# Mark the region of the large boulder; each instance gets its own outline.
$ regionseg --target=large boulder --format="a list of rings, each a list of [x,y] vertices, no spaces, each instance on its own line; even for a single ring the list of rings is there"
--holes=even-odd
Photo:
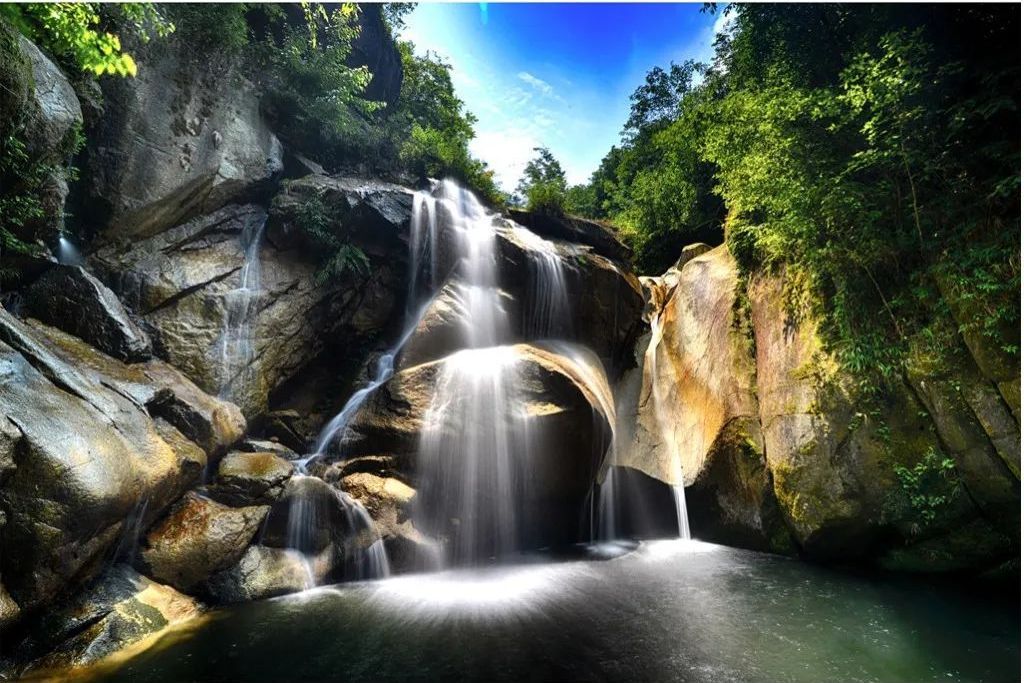
[[[151,344],[149,338],[133,321],[119,300],[105,285],[79,266],[62,266],[52,268],[29,287],[26,293],[23,313],[77,336],[110,356],[129,362],[147,360],[151,355]]]
[[[166,40],[130,46],[133,54],[142,66],[135,78],[101,80],[105,111],[88,133],[87,158],[83,176],[87,186],[82,209],[92,223],[115,235],[148,237],[200,214],[209,213],[231,202],[246,201],[269,189],[283,170],[282,146],[261,115],[259,91],[247,80],[235,58],[221,53],[214,58],[198,56],[183,38],[173,36]]]
[[[140,560],[148,575],[185,592],[193,592],[199,584],[215,573],[233,565],[242,557],[270,509],[266,506],[228,507],[192,492],[177,502],[166,515],[145,535],[140,548]]]
[[[463,351],[400,371],[371,395],[353,417],[345,433],[332,446],[345,460],[369,462],[365,456],[379,456],[380,470],[418,490],[417,528],[435,539],[457,539],[469,533],[473,522],[466,514],[488,515],[491,505],[482,499],[493,486],[508,486],[506,504],[513,510],[520,544],[562,543],[579,539],[578,516],[610,439],[614,408],[600,362],[568,344],[544,347],[521,344]],[[471,471],[463,459],[475,457],[489,459],[480,465],[480,481],[451,484]],[[492,457],[506,463],[508,478],[488,479]],[[360,484],[341,471],[341,485],[370,493],[377,487],[364,481]],[[506,435],[494,446],[492,433]],[[326,463],[340,457],[329,453]],[[529,487],[511,483],[528,481]]]
[[[666,275],[647,281],[651,338],[638,346],[638,370],[625,374],[619,393],[619,440],[613,461],[673,484],[685,483],[692,528],[697,537],[775,551],[797,550],[814,558],[870,561],[887,568],[937,571],[980,570],[999,566],[1019,553],[1019,428],[1012,404],[1004,400],[1008,374],[981,368],[969,343],[933,358],[915,339],[906,377],[868,398],[858,391],[856,379],[836,361],[823,340],[815,312],[795,307],[785,295],[785,273],[755,273],[740,280],[727,249],[689,248]]]
[[[292,221],[277,224],[289,227],[263,238],[267,212],[255,205],[233,205],[145,239],[108,245],[93,256],[92,263],[100,275],[139,316],[152,335],[156,353],[183,371],[204,390],[231,398],[249,417],[267,411],[269,394],[321,353],[335,334],[353,338],[372,334],[385,325],[394,306],[397,273],[386,260],[366,273],[351,273],[323,285],[315,279],[316,265],[300,241],[301,229]]]
[[[549,213],[535,212],[512,208],[508,212],[509,217],[516,222],[543,236],[556,239],[591,246],[595,253],[615,261],[622,266],[628,264],[632,257],[632,251],[618,238],[613,228],[597,221],[569,215],[554,215]]]
[[[24,615],[55,599],[67,586],[89,580],[119,548],[130,547],[137,529],[144,528],[198,479],[209,457],[217,454],[240,437],[245,424],[236,408],[204,395],[176,371],[156,361],[129,366],[104,355],[75,338],[39,324],[27,325],[0,309],[0,412],[4,426],[0,433],[0,511],[0,572],[9,599]]]
[[[230,505],[241,506],[256,504],[271,504],[281,497],[287,480],[295,473],[295,465],[274,452],[262,451],[233,451],[225,456],[220,462],[214,484],[207,488],[211,496]]]

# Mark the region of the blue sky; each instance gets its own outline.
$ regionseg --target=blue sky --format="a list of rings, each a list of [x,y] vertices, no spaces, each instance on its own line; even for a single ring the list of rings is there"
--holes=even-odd
[[[629,111],[629,96],[652,67],[690,58],[705,60],[711,58],[713,38],[722,18],[700,13],[701,4],[518,4],[484,3],[447,4],[422,2],[407,16],[402,38],[414,41],[418,53],[435,52],[452,65],[456,92],[479,119],[470,149],[493,168],[505,190],[513,189],[535,146],[548,146],[565,168],[570,183],[585,182],[612,144],[616,144]]]

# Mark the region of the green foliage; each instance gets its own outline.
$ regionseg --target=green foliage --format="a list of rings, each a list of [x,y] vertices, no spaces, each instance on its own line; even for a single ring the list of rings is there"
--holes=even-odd
[[[595,198],[590,217],[613,219],[634,251],[638,268],[643,272],[661,272],[675,261],[681,248],[690,242],[703,241],[714,243],[721,241],[722,200],[713,193],[714,167],[703,158],[700,145],[712,107],[713,89],[695,87],[697,80],[707,79],[710,73],[705,66],[690,61],[683,64],[672,64],[667,72],[657,67],[648,74],[645,83],[631,95],[631,113],[624,129],[622,147],[613,147],[591,179],[590,185]]]
[[[597,214],[599,205],[595,188],[589,184],[582,184],[569,187],[565,194],[565,211],[570,214],[587,217],[593,216]]]
[[[951,459],[942,456],[931,447],[923,458],[910,469],[898,464],[893,468],[901,489],[908,499],[915,514],[922,523],[927,524],[934,522],[939,512],[951,503],[955,495],[958,484],[955,462]]]
[[[370,265],[368,257],[359,247],[346,242],[331,229],[331,222],[327,208],[319,197],[313,197],[302,206],[297,217],[297,224],[312,243],[314,253],[318,255],[319,262],[317,271],[314,277],[317,284],[322,285],[341,278],[347,274],[363,275],[369,272]]]
[[[118,23],[131,30],[143,40],[148,40],[151,35],[165,36],[174,30],[174,25],[166,21],[154,5],[147,3],[129,3],[115,6],[104,14],[100,6],[93,3],[28,3],[0,5],[0,14],[21,32],[57,58],[99,76],[106,75],[134,76],[137,72],[137,66],[132,56],[122,50],[120,37],[111,31],[113,23]]]
[[[167,11],[173,19],[179,36],[182,40],[199,53],[204,53],[216,50],[228,53],[239,53],[250,45],[252,38],[247,16],[255,7],[249,3],[181,3],[168,5]],[[255,5],[260,8],[273,8],[273,5]]]
[[[613,147],[591,180],[594,216],[614,219],[634,248],[641,271],[658,271],[673,261],[686,241],[711,241],[724,222],[726,242],[745,274],[767,269],[784,274],[791,315],[815,315],[828,348],[868,395],[902,379],[912,348],[936,358],[963,343],[949,333],[952,310],[963,332],[977,333],[1017,360],[1020,352],[1020,156],[1019,127],[1019,8],[814,5],[730,5],[735,21],[728,37],[718,41],[714,68],[691,64],[653,71],[634,95],[621,146]]]
[[[564,213],[568,188],[565,174],[560,164],[546,147],[534,148],[535,157],[529,161],[518,184],[516,192],[518,202],[525,203],[528,210],[557,215]]]
[[[465,110],[464,104],[455,94],[451,78],[451,67],[435,55],[415,56],[411,42],[399,43],[403,66],[403,83],[396,111],[389,115],[386,124],[388,138],[400,141],[398,157],[402,167],[421,178],[451,177],[461,181],[476,192],[482,199],[493,204],[503,203],[504,198],[486,164],[472,157],[469,146],[476,118]]]
[[[373,75],[366,67],[350,67],[347,63],[352,43],[359,30],[356,4],[343,4],[328,14],[324,6],[304,4],[305,25],[285,22],[279,29],[280,38],[268,37],[259,45],[259,55],[266,68],[262,74],[266,92],[264,106],[274,119],[281,135],[298,148],[312,152],[317,159],[332,165],[359,153],[373,114],[382,104],[363,99],[361,95]]]

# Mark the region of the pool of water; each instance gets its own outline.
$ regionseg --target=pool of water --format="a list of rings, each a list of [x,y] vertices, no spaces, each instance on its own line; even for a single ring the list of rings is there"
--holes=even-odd
[[[574,681],[1004,681],[1019,680],[1020,652],[1019,592],[1001,600],[957,593],[956,585],[855,576],[784,558],[689,541],[655,541],[633,546],[591,547],[588,557],[479,570],[462,570],[344,585],[218,611],[198,625],[167,635],[154,647],[115,668],[94,671],[100,680],[149,681],[425,680]]]

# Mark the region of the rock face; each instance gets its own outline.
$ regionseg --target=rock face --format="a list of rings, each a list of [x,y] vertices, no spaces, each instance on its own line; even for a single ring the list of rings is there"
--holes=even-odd
[[[281,497],[285,484],[295,471],[293,464],[274,453],[263,451],[250,452],[234,451],[223,458],[220,463],[214,485],[209,488],[210,495],[231,505],[243,505],[255,503],[271,504]]]
[[[558,216],[512,208],[508,210],[509,217],[541,236],[591,246],[595,253],[622,264],[628,263],[632,257],[632,251],[616,237],[612,229],[595,221],[574,216]]]
[[[11,603],[24,612],[34,610],[70,585],[90,579],[117,550],[130,545],[137,529],[145,526],[195,482],[210,456],[217,455],[241,436],[245,423],[236,408],[206,396],[175,370],[158,361],[129,366],[100,353],[75,338],[39,324],[24,324],[0,309],[0,410],[3,416],[0,443],[0,510],[4,511],[0,528],[0,572]]]
[[[73,152],[74,142],[83,122],[82,108],[72,86],[57,66],[30,41],[19,35],[17,41],[23,62],[29,67],[31,78],[15,84],[15,93],[23,88],[28,96],[21,107],[16,106],[21,97],[15,97],[9,120],[14,121],[22,110],[26,113],[25,132],[27,151],[35,159],[43,163],[54,164],[56,169],[44,183],[42,202],[44,217],[35,230],[35,235],[24,235],[30,242],[39,237],[51,244],[55,243],[64,227],[65,215],[64,207],[68,192],[68,174],[63,167]],[[8,98],[10,91],[5,91],[4,98]],[[11,64],[12,72],[19,68]]]
[[[519,533],[539,545],[566,542],[579,534],[578,517],[599,463],[611,437],[609,395],[600,395],[586,369],[566,355],[563,350],[521,344],[513,346],[460,352],[401,371],[374,393],[354,416],[345,440],[345,464],[333,476],[371,509],[383,508],[395,545],[420,543],[419,532],[403,525],[412,496],[420,495],[421,510],[434,512],[430,529],[420,529],[434,536],[456,537],[457,530],[446,527],[453,520],[441,512],[456,504],[453,491],[430,484],[430,468],[424,468],[421,439],[439,383],[452,381],[451,374],[467,363],[507,364],[503,376],[510,396],[505,413],[486,417],[498,431],[508,431],[510,457],[523,467],[531,482],[529,490],[509,495],[524,496],[519,507],[528,512]],[[433,436],[443,444],[473,426],[454,419],[433,423],[440,431]],[[450,415],[458,415],[469,408],[454,404],[473,400],[473,396],[446,393]],[[516,440],[516,426],[524,421],[529,444]],[[407,482],[417,489],[426,482],[426,490],[418,495],[401,483]],[[471,453],[455,453],[456,458],[474,457]],[[448,465],[458,471],[459,462]],[[367,465],[362,476],[355,476]]]
[[[956,362],[934,363],[919,354],[903,385],[890,390],[873,412],[858,404],[852,381],[824,348],[813,315],[793,316],[785,304],[781,275],[756,275],[742,285],[727,249],[688,248],[674,269],[646,283],[652,332],[648,343],[637,346],[640,369],[624,376],[620,390],[618,463],[671,483],[685,483],[692,530],[699,538],[782,552],[796,551],[820,559],[859,559],[892,568],[938,571],[993,568],[1019,553],[1019,426],[994,374],[986,375],[966,349],[950,351]]]
[[[394,305],[397,273],[385,264],[367,273],[351,273],[332,283],[318,285],[314,277],[316,266],[301,243],[298,226],[279,218],[280,229],[261,237],[268,214],[256,205],[233,205],[145,239],[101,249],[91,260],[100,275],[140,317],[152,336],[157,354],[182,370],[206,391],[228,396],[250,416],[267,411],[269,394],[319,354],[334,335],[359,338],[384,326]],[[248,272],[251,283],[255,271],[257,291],[239,289]]]
[[[121,236],[147,237],[201,214],[210,213],[231,202],[246,201],[270,186],[283,169],[282,147],[260,114],[260,95],[230,58],[196,59],[187,46],[174,39],[132,46],[132,54],[145,66],[135,78],[102,80],[105,113],[88,133],[87,162],[83,176],[88,184],[87,205],[92,221]]]
[[[29,637],[17,647],[16,652],[20,659],[34,661],[20,672],[37,676],[48,671],[62,671],[95,664],[115,654],[128,655],[133,646],[141,646],[172,627],[199,616],[202,612],[201,605],[190,598],[139,574],[126,565],[117,565],[83,592],[59,604],[31,628]]]
[[[127,362],[143,361],[151,357],[151,344],[149,338],[133,321],[119,300],[108,288],[82,268],[77,266],[54,267],[33,283],[27,292],[24,313],[50,325],[57,326],[89,343],[106,354]]]

